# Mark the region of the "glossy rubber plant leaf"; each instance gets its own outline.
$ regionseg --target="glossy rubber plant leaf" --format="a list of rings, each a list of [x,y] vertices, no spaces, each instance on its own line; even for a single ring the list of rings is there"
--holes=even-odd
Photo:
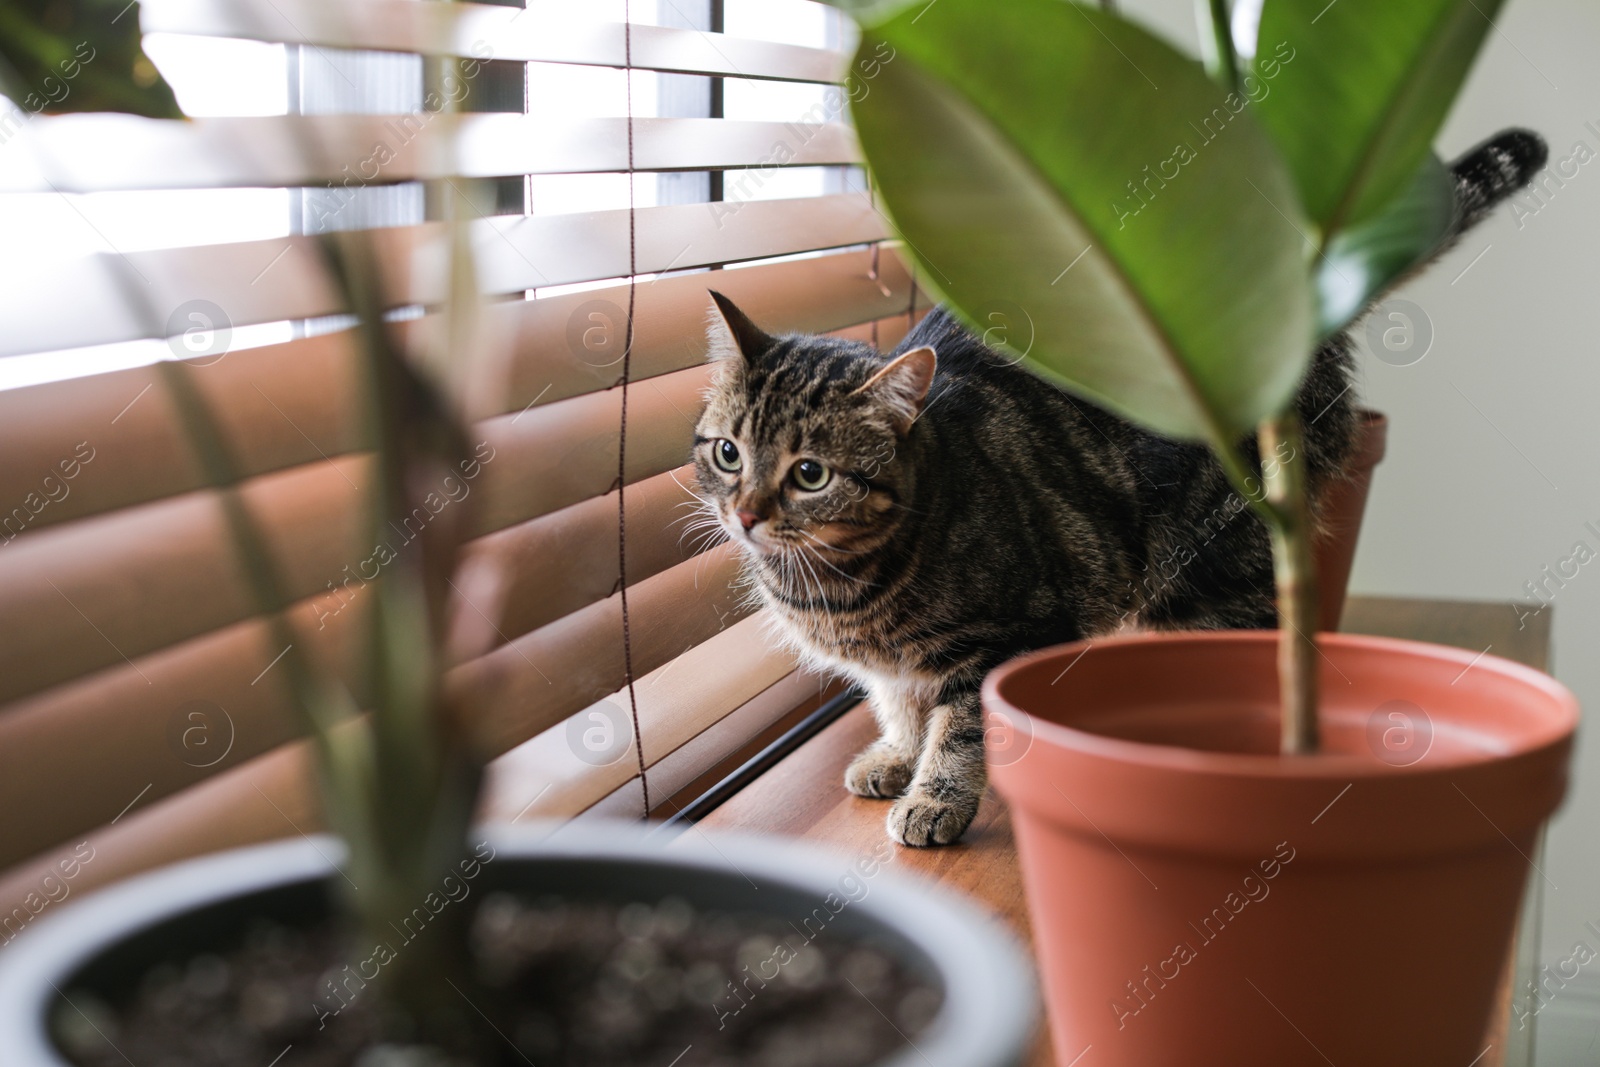
[[[1455,216],[1454,180],[1440,158],[1429,153],[1407,186],[1377,214],[1335,235],[1316,265],[1315,282],[1318,299],[1318,328],[1323,337],[1343,329],[1379,295],[1439,248],[1451,231]]]
[[[942,0],[864,28],[859,68],[878,72],[857,86],[853,113],[882,197],[929,283],[992,342],[1003,341],[1037,368],[1084,395],[1160,432],[1226,446],[1288,402],[1312,350],[1313,308],[1300,207],[1286,166],[1245,105],[1209,79],[1199,64],[1122,18],[1057,0]]]
[[[0,0],[0,93],[10,96],[18,107],[28,114],[103,111],[121,112],[156,118],[183,118],[171,88],[142,50],[138,6],[128,0]]]
[[[1324,244],[1340,231],[1375,215],[1414,178],[1504,0],[1341,0],[1326,5],[1305,0],[1266,0],[1259,27],[1260,50],[1287,44],[1295,58],[1285,64],[1270,93],[1258,103],[1259,117],[1291,165],[1306,210],[1320,228]]]

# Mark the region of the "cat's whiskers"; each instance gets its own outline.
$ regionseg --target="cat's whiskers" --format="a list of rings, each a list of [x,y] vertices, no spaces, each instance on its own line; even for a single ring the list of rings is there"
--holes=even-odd
[[[806,545],[798,544],[795,546],[803,553],[809,553],[816,561],[821,563],[844,579],[860,585],[871,585],[864,579],[848,574],[822,557],[820,553]]]
[[[711,517],[703,512],[693,512],[676,518],[666,524],[667,528],[680,523],[687,522],[698,519],[705,519]]]
[[[816,584],[817,590],[815,595],[810,595],[809,586],[807,600],[824,600],[823,592],[824,588],[822,580],[803,554],[797,553],[791,556],[809,575]]]
[[[776,579],[769,584],[775,585],[779,595],[788,601],[806,603],[814,599],[798,558],[789,552],[769,553],[762,557],[764,573]]]
[[[722,526],[722,520],[709,512],[698,512],[698,514],[688,515],[677,521],[688,523],[688,530],[698,530],[703,526]],[[669,530],[678,523],[666,523]]]
[[[791,552],[781,552],[778,557],[789,567],[790,573],[794,574],[795,582],[798,586],[798,594],[797,600],[811,600],[811,582],[806,581],[805,562]]]
[[[701,555],[720,544],[727,541],[726,534],[718,530],[709,530],[699,534],[694,542],[691,542],[688,548],[691,555]]]
[[[692,520],[696,518],[709,518],[715,520],[719,517],[715,503],[702,497],[694,501],[688,501],[682,502],[674,507],[693,507],[697,510],[692,511],[685,515],[677,517],[667,524],[669,527],[678,523]]]
[[[719,523],[720,519],[714,511],[708,509],[681,516],[667,524],[668,528],[683,522],[706,522]]]
[[[692,494],[695,500],[680,502],[679,507],[689,506],[697,509],[668,523],[667,529],[679,523],[687,523],[678,540],[679,548],[693,535],[696,539],[690,546],[690,550],[697,554],[705,551],[730,538],[721,520],[717,506],[713,501],[698,494]]]
[[[817,537],[806,530],[797,527],[795,531],[827,550],[849,555],[868,555],[870,550],[854,550],[831,544]]]
[[[783,571],[787,577],[785,594],[788,600],[809,603],[812,598],[809,586],[805,580],[805,575],[793,559],[785,556],[779,556],[783,561]]]
[[[721,522],[713,518],[701,517],[699,522],[685,528],[678,540],[680,548],[691,535],[697,535],[708,543],[703,548],[716,543],[715,538],[720,535],[723,540],[729,539],[727,533]]]
[[[748,568],[758,589],[787,598],[791,596],[788,579],[788,574],[781,557],[766,557]]]

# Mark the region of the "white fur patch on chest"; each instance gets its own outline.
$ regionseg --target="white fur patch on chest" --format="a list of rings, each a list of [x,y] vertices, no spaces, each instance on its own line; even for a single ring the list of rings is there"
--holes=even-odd
[[[794,652],[808,669],[846,677],[869,691],[896,690],[938,692],[941,680],[917,670],[912,664],[893,654],[876,653],[869,647],[845,642],[837,621],[821,613],[790,614],[779,605],[770,605],[768,615],[772,632],[782,646]]]

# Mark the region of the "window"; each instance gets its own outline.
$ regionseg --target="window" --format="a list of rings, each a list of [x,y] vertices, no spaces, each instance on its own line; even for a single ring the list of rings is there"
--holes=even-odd
[[[634,673],[654,808],[660,811],[819,700],[819,683],[773,647],[738,587],[730,550],[681,539],[690,433],[704,383],[705,275],[774,330],[843,331],[893,344],[921,306],[862,178],[837,84],[849,63],[839,14],[807,0],[633,0],[631,32],[621,24],[623,3],[438,4],[429,20],[358,20],[365,7],[304,0],[144,1],[152,51],[202,122],[163,123],[103,116],[40,117],[0,152],[0,209],[31,252],[0,291],[0,508],[0,672],[0,750],[27,757],[0,779],[0,799],[35,816],[7,831],[3,867],[133,809],[107,832],[96,875],[108,879],[182,854],[291,832],[314,821],[296,720],[207,489],[150,363],[182,357],[223,420],[247,479],[242,488],[294,585],[293,621],[315,657],[348,673],[368,556],[354,503],[366,460],[349,409],[353,362],[344,310],[318,273],[310,235],[323,228],[373,228],[393,273],[388,301],[406,339],[423,337],[441,289],[426,265],[451,174],[491,180],[473,227],[488,324],[505,352],[504,387],[472,409],[481,450],[471,557],[503,561],[515,578],[497,649],[456,669],[453,684],[484,686],[481,727],[496,751],[489,811],[502,818],[637,810],[641,788],[625,715],[617,552],[618,370],[631,268],[638,280],[627,437],[627,566]],[[434,113],[420,52],[475,58],[459,115]],[[171,722],[198,709],[227,738],[212,763],[173,748]],[[309,137],[327,149],[316,159],[297,149]],[[631,86],[634,168],[627,168]],[[637,243],[629,255],[630,188]]]

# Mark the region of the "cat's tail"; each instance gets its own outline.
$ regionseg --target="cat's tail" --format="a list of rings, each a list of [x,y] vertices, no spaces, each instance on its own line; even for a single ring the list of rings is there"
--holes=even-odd
[[[1547,162],[1548,150],[1543,137],[1526,129],[1512,128],[1499,132],[1457,158],[1450,166],[1455,185],[1455,218],[1446,236],[1430,254],[1374,296],[1358,321],[1395,288],[1445,254],[1470,230],[1496,207],[1528,185]],[[1302,386],[1298,404],[1303,422],[1317,431],[1306,436],[1309,465],[1314,479],[1345,469],[1355,443],[1356,407],[1349,391],[1355,350],[1349,327],[1323,340]]]
[[[1457,158],[1450,167],[1456,186],[1457,215],[1450,237],[1457,237],[1476,225],[1498,204],[1524,188],[1545,165],[1548,158],[1547,144],[1539,134],[1526,129],[1510,128],[1494,135]]]

